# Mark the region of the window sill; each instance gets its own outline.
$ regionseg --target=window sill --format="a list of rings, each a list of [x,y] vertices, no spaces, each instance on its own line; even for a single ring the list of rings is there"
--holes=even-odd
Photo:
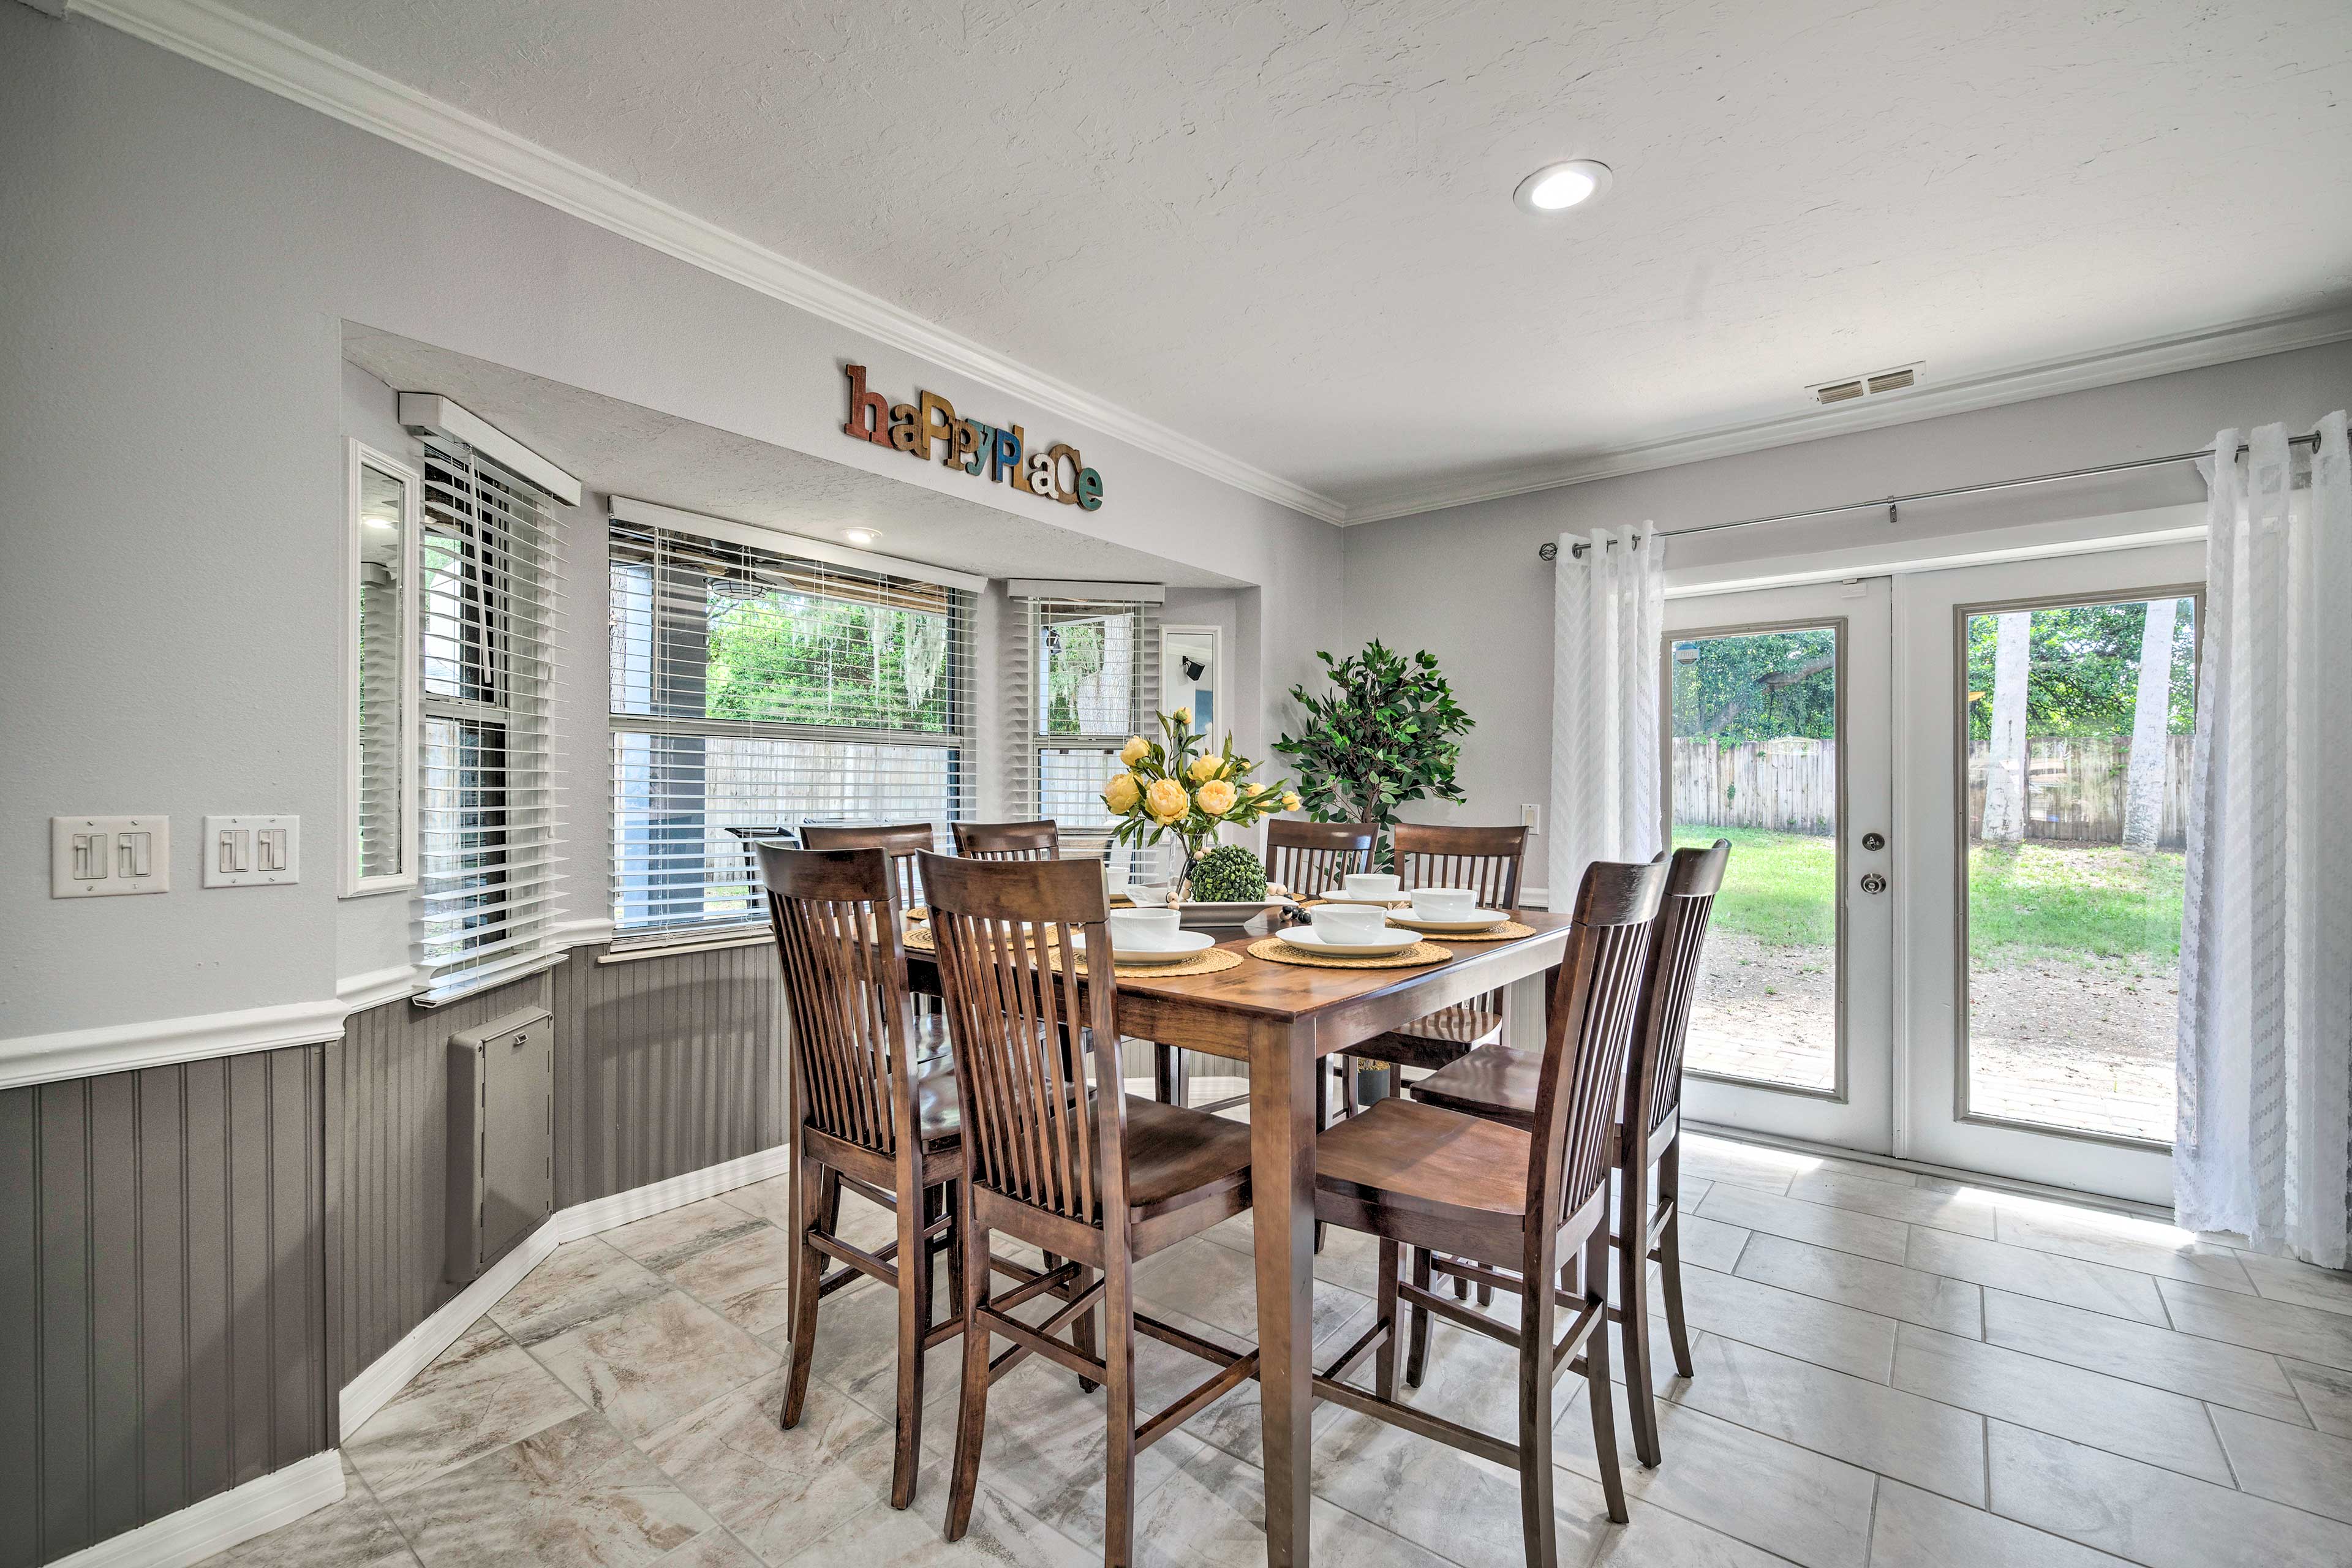
[[[652,942],[610,948],[597,956],[595,962],[599,966],[772,943],[773,934],[763,926],[688,942]]]

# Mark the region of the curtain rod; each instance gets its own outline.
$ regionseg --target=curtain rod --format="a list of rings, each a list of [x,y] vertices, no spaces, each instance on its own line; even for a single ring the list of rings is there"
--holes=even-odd
[[[2204,459],[2212,456],[2210,448],[2196,451],[2002,480],[1957,487],[1670,531],[1655,531],[1661,537],[1670,538],[1841,514],[1885,507],[1889,524],[1898,521],[1900,504],[1979,494]],[[2318,436],[2315,433],[2289,437],[2288,447],[2316,446]],[[1556,542],[1539,545],[1539,559],[1553,562],[1559,553]],[[1591,546],[1579,542],[1570,552],[1580,559]],[[2247,455],[2251,446],[2241,444],[2236,455]]]

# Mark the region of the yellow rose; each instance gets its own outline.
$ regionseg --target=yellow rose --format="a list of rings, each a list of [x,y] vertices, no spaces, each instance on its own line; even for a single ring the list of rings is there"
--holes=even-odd
[[[1119,753],[1119,761],[1131,767],[1149,753],[1150,744],[1141,735],[1130,736]]]
[[[1301,808],[1301,798],[1296,792],[1286,792],[1282,798],[1283,807],[1286,810],[1295,811]]]
[[[1202,811],[1211,816],[1222,816],[1233,808],[1235,803],[1237,792],[1231,783],[1221,780],[1214,780],[1202,784],[1198,793],[1198,803]]]
[[[1170,823],[1185,815],[1190,808],[1191,802],[1181,784],[1173,779],[1162,778],[1151,781],[1145,795],[1147,811],[1154,819],[1163,824]]]
[[[1141,795],[1141,783],[1132,773],[1122,773],[1112,777],[1102,790],[1102,797],[1112,813],[1122,816],[1134,809]]]
[[[1262,781],[1255,781],[1245,784],[1245,793],[1253,799],[1267,793],[1270,786]]]
[[[1181,707],[1169,715],[1173,723],[1181,728],[1189,729],[1192,721],[1192,710],[1188,707]]]
[[[1223,766],[1223,757],[1212,754],[1205,754],[1194,759],[1189,766],[1189,774],[1195,784],[1205,784],[1217,776]]]

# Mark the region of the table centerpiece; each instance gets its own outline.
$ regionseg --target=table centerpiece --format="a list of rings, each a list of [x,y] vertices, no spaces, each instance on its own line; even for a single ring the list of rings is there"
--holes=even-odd
[[[1260,764],[1235,753],[1230,731],[1216,751],[1208,749],[1209,736],[1193,731],[1189,707],[1157,716],[1163,740],[1131,735],[1118,755],[1123,769],[1106,783],[1101,796],[1118,820],[1113,841],[1139,847],[1174,838],[1182,858],[1170,902],[1181,906],[1193,900],[1195,879],[1223,826],[1246,826],[1282,810],[1298,810],[1302,798],[1286,784],[1255,782],[1249,777]],[[1263,866],[1255,899],[1263,902]]]

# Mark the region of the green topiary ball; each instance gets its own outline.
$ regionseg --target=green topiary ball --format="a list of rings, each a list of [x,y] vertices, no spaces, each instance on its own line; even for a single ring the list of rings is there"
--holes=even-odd
[[[1215,847],[1196,863],[1191,885],[1191,899],[1202,902],[1238,902],[1264,900],[1267,894],[1267,880],[1264,865],[1256,856],[1243,847],[1227,845]]]

